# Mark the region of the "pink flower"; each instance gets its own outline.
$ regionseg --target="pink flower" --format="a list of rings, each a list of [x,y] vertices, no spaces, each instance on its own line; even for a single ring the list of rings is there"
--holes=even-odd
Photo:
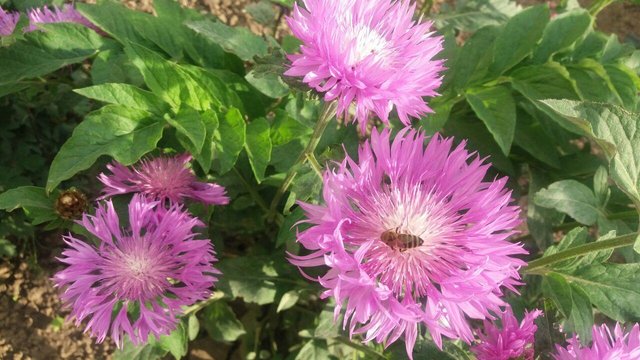
[[[518,207],[511,205],[510,191],[505,188],[506,178],[483,182],[489,165],[464,149],[464,143],[453,148],[453,140],[434,135],[424,149],[424,133],[404,129],[391,142],[389,130],[379,133],[374,129],[370,141],[360,146],[357,162],[348,156],[335,170],[324,172],[324,205],[301,204],[312,227],[298,233],[298,241],[311,252],[307,255],[291,255],[290,261],[301,268],[326,266],[329,270],[317,279],[324,288],[323,297],[334,297],[337,305],[335,315],[346,305],[344,326],[349,326],[350,335],[364,333],[366,341],[374,340],[388,345],[404,335],[407,353],[411,356],[420,323],[425,325],[438,347],[442,345],[441,336],[472,342],[474,335],[466,318],[485,319],[505,305],[501,298],[504,287],[513,290],[519,279],[518,269],[526,263],[512,256],[526,253],[521,246],[507,241],[520,221]]]
[[[286,20],[294,35],[302,41],[301,54],[288,56],[293,65],[284,75],[304,77],[303,81],[316,90],[324,93],[325,101],[338,100],[337,115],[349,117],[349,106],[355,102],[355,118],[364,133],[370,112],[374,112],[384,123],[388,124],[389,114],[395,105],[400,120],[406,125],[410,124],[410,117],[419,117],[432,111],[422,98],[438,96],[436,90],[443,80],[438,73],[444,69],[442,60],[432,60],[443,49],[443,38],[430,31],[432,24],[412,21],[415,5],[406,0],[304,0],[305,10],[294,4],[293,15]]]
[[[85,214],[79,223],[100,243],[96,246],[88,244],[70,235],[64,237],[68,247],[59,260],[68,266],[54,276],[55,285],[62,289],[62,300],[66,306],[71,308],[71,316],[79,326],[82,321],[87,320],[86,330],[101,343],[109,333],[119,348],[123,343],[123,335],[128,334],[134,344],[146,343],[149,334],[157,336],[170,333],[175,327],[182,307],[207,298],[219,272],[212,265],[216,260],[210,240],[197,240],[192,228],[204,225],[175,204],[168,209],[135,194],[129,205],[129,227],[124,230],[110,200],[98,207],[95,216]]]
[[[103,195],[100,200],[114,195],[135,192],[139,192],[152,199],[159,200],[168,200],[175,203],[181,202],[185,198],[191,198],[207,204],[220,205],[227,204],[230,200],[225,194],[225,188],[216,184],[199,182],[193,173],[185,166],[191,161],[191,155],[184,154],[173,157],[159,157],[143,160],[136,166],[128,168],[116,162],[106,166],[111,171],[112,175],[101,174],[97,177],[105,186],[103,190]]]
[[[521,323],[517,321],[510,306],[506,306],[504,311],[500,311],[499,315],[501,326],[498,326],[495,321],[484,320],[484,332],[478,332],[480,343],[471,348],[472,352],[476,354],[478,360],[508,360],[512,359],[527,360],[533,360],[534,356],[534,349],[533,347],[535,334],[537,327],[534,322],[537,317],[543,314],[539,309],[532,312],[525,312],[524,318]]]
[[[46,7],[32,9],[28,11],[28,16],[31,24],[25,29],[25,32],[29,32],[39,30],[37,24],[56,23],[78,23],[94,30],[99,31],[99,28],[78,12],[72,5],[64,4],[62,8],[55,6],[53,7],[53,11]]]
[[[20,17],[19,13],[15,12],[10,12],[6,11],[0,7],[0,36],[8,36],[12,34],[18,21]]]
[[[593,341],[591,346],[582,346],[576,336],[569,340],[566,348],[556,345],[556,353],[553,357],[557,360],[636,360],[640,359],[640,325],[636,323],[628,333],[624,333],[619,323],[617,323],[614,330],[613,334],[606,324],[598,326],[594,325],[592,332]]]

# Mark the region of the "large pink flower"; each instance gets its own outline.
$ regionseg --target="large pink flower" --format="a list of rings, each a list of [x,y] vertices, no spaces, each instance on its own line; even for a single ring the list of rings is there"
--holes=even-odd
[[[6,11],[0,7],[0,36],[8,36],[12,34],[18,21],[20,17],[19,13]]]
[[[47,7],[37,8],[29,10],[28,15],[30,23],[29,27],[25,28],[25,32],[29,32],[38,30],[37,24],[56,23],[77,23],[100,32],[99,28],[92,23],[75,9],[71,4],[64,4],[61,9],[54,5],[53,11]]]
[[[526,263],[512,256],[526,253],[519,244],[510,243],[507,239],[519,223],[519,208],[511,205],[510,191],[505,188],[506,178],[489,181],[483,181],[489,165],[464,149],[464,143],[453,148],[453,140],[433,136],[424,149],[425,136],[421,132],[405,129],[391,143],[389,131],[373,132],[371,140],[360,147],[357,162],[348,156],[335,170],[326,172],[324,176],[324,205],[300,204],[305,211],[310,228],[299,233],[298,240],[311,254],[299,256],[291,255],[291,262],[301,268],[323,266],[329,270],[317,279],[325,289],[323,297],[334,297],[336,301],[336,317],[346,304],[345,323],[351,334],[366,333],[365,339],[390,344],[404,334],[407,352],[410,356],[418,333],[418,324],[424,324],[439,347],[442,343],[441,335],[470,342],[475,338],[466,318],[485,319],[505,305],[501,299],[504,287],[513,290],[519,279],[518,269]]]
[[[61,297],[64,304],[71,308],[71,315],[78,325],[86,319],[86,330],[101,343],[109,333],[118,347],[122,346],[124,333],[128,335],[134,344],[145,343],[150,333],[156,336],[170,333],[175,327],[182,307],[207,298],[219,272],[211,265],[216,260],[211,241],[193,239],[198,235],[192,229],[203,224],[176,205],[168,209],[135,194],[129,205],[128,228],[123,228],[111,202],[99,206],[95,216],[85,215],[80,223],[100,243],[96,247],[69,235],[64,238],[69,247],[62,253],[60,261],[69,266],[54,276],[55,285],[63,290]]]
[[[159,157],[143,160],[135,166],[128,168],[116,162],[106,166],[113,173],[109,175],[102,173],[97,178],[105,185],[101,199],[115,195],[136,192],[141,193],[152,199],[161,200],[168,200],[175,203],[180,202],[185,198],[190,198],[207,204],[218,205],[228,204],[229,199],[225,194],[224,187],[211,183],[199,182],[191,170],[186,167],[192,158],[188,153],[172,157]]]
[[[534,348],[533,348],[537,327],[534,322],[536,318],[543,313],[539,310],[535,310],[531,312],[525,312],[524,319],[519,324],[510,306],[507,306],[504,311],[499,312],[500,326],[494,321],[484,320],[483,330],[478,333],[480,342],[470,349],[476,354],[478,360],[533,360],[534,356]]]
[[[582,346],[576,336],[569,340],[569,344],[566,348],[556,345],[556,353],[553,357],[557,360],[636,360],[640,359],[640,325],[636,323],[632,328],[630,332],[625,333],[619,324],[616,324],[613,334],[606,324],[598,326],[594,325],[592,332],[593,341],[591,346]]]
[[[302,41],[301,54],[289,56],[293,66],[284,74],[291,76],[302,76],[304,82],[324,95],[325,101],[338,100],[338,115],[348,115],[350,105],[355,102],[355,119],[364,131],[370,112],[374,112],[383,122],[388,123],[389,114],[394,106],[401,121],[406,125],[410,124],[410,117],[419,117],[431,111],[422,97],[432,97],[438,95],[436,91],[442,79],[438,72],[443,71],[443,61],[433,59],[442,49],[443,38],[430,32],[431,23],[418,23],[412,20],[415,7],[407,0],[303,0],[306,10],[294,5],[293,15],[287,21],[294,35]]]

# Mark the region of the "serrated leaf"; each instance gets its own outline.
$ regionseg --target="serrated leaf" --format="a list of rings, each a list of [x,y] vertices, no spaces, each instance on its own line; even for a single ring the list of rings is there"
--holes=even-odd
[[[276,312],[280,312],[288,309],[292,307],[296,304],[299,299],[299,292],[296,290],[293,290],[286,292],[282,297],[278,305]]]
[[[544,100],[542,102],[561,115],[569,122],[576,125],[592,137],[602,148],[610,163],[610,176],[627,195],[631,197],[635,204],[640,204],[640,164],[640,131],[638,131],[638,121],[640,115],[628,112],[621,108],[613,105],[587,102],[580,102],[565,100]]]
[[[245,11],[258,23],[267,26],[271,26],[274,24],[276,17],[276,13],[273,6],[270,2],[263,0],[259,1],[261,2],[248,4],[245,8]]]
[[[238,109],[232,108],[226,114],[219,122],[219,126],[215,138],[216,156],[220,163],[220,173],[223,174],[230,170],[235,164],[240,153],[245,145],[246,135],[246,124],[242,115]]]
[[[494,47],[494,61],[490,68],[492,74],[499,75],[516,65],[526,57],[531,54],[543,34],[545,27],[549,20],[549,10],[547,5],[537,5],[525,9],[517,14],[508,21],[496,39]]]
[[[595,224],[599,216],[603,215],[599,209],[597,201],[592,191],[585,185],[574,180],[563,180],[552,184],[547,188],[536,193],[534,201],[536,205],[548,208],[553,208],[559,211],[567,214],[579,222],[586,225],[591,225]]]
[[[10,46],[0,47],[0,85],[10,85],[22,79],[45,75],[65,66],[80,62],[96,54],[101,50],[110,46],[110,41],[102,37],[92,30],[79,24],[63,23],[42,25],[46,31],[35,31],[24,34],[25,39],[17,42]]]
[[[220,22],[214,22],[205,20],[199,21],[190,21],[186,22],[187,26],[196,32],[210,39],[215,43],[220,45],[226,51],[236,55],[241,59],[245,61],[252,61],[254,56],[266,56],[268,53],[268,47],[266,42],[260,37],[250,32],[247,28],[241,27],[230,27]]]
[[[222,301],[217,301],[206,307],[204,314],[204,327],[212,338],[217,341],[230,342],[237,340],[238,338],[246,333],[243,324],[237,319],[235,314],[226,302]]]
[[[280,98],[286,96],[290,92],[289,87],[281,78],[280,74],[272,73],[258,73],[262,69],[257,68],[250,71],[245,77],[246,80],[257,89],[264,94],[272,98]]]
[[[533,63],[545,63],[554,54],[559,51],[569,48],[586,34],[590,29],[593,21],[589,12],[584,9],[576,9],[560,14],[550,21],[546,27],[540,44],[533,54]]]
[[[251,167],[258,183],[259,183],[263,180],[266,169],[271,159],[272,148],[270,127],[268,121],[263,118],[258,118],[249,123],[247,127],[245,148],[247,152]]]
[[[73,90],[77,93],[86,97],[100,101],[113,104],[121,105],[132,108],[162,114],[167,110],[166,104],[154,94],[150,92],[128,84],[112,83],[99,85]]]
[[[516,123],[516,106],[510,90],[505,86],[495,86],[495,87],[476,89],[471,89],[466,92],[466,96],[467,100],[478,117],[484,122],[505,155],[509,154],[514,135]]]
[[[117,105],[108,105],[88,115],[83,122],[76,127],[71,137],[63,145],[53,161],[50,169],[46,187],[47,191],[53,190],[59,183],[88,168],[102,155],[108,155],[124,165],[130,165],[134,163],[147,153],[155,149],[158,142],[162,136],[164,124],[146,111],[130,109]]]

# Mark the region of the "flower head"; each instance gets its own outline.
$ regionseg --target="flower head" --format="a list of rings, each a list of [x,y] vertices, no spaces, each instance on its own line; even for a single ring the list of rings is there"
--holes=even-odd
[[[301,256],[291,255],[290,261],[301,268],[326,266],[329,270],[317,279],[325,289],[323,297],[335,297],[337,305],[336,317],[346,303],[344,326],[349,325],[350,334],[366,333],[365,339],[390,344],[404,334],[407,351],[410,356],[417,336],[418,323],[423,323],[438,346],[442,344],[441,335],[471,342],[473,334],[466,318],[484,319],[505,304],[500,298],[504,287],[513,290],[519,279],[518,270],[525,263],[512,255],[526,253],[521,246],[507,241],[518,222],[518,207],[509,205],[511,198],[504,178],[490,182],[482,181],[489,165],[464,149],[464,143],[453,148],[453,140],[433,136],[424,149],[425,135],[405,128],[391,143],[389,131],[373,132],[371,140],[360,147],[357,162],[347,156],[337,169],[324,173],[323,205],[301,204],[312,227],[298,233],[298,241],[312,253]]]
[[[605,324],[599,326],[595,325],[592,330],[592,335],[593,341],[591,346],[582,346],[577,336],[573,337],[566,348],[556,345],[556,353],[553,357],[557,360],[635,360],[640,359],[640,325],[636,323],[628,333],[624,332],[619,323],[617,323],[612,335],[612,333],[609,327]]]
[[[94,30],[99,31],[97,27],[81,14],[71,5],[65,3],[61,9],[56,6],[53,7],[53,11],[47,7],[37,8],[29,10],[28,13],[30,24],[24,31],[27,32],[38,30],[37,24],[56,23],[78,23]]]
[[[211,265],[216,259],[210,240],[195,240],[196,234],[192,229],[203,224],[176,205],[166,208],[135,194],[129,205],[129,215],[127,228],[123,228],[110,200],[97,208],[95,216],[85,214],[79,223],[101,242],[98,246],[93,246],[70,235],[63,237],[68,245],[59,260],[68,266],[54,276],[55,285],[62,289],[61,299],[65,305],[71,308],[71,314],[77,325],[87,319],[86,330],[101,343],[109,333],[119,348],[123,343],[123,335],[127,333],[134,344],[145,343],[149,334],[156,335],[167,334],[175,328],[182,307],[207,298],[219,272]]]
[[[8,36],[12,34],[18,21],[20,16],[19,13],[6,11],[0,7],[0,36]]]
[[[216,184],[199,182],[191,170],[186,167],[192,157],[188,153],[172,157],[159,157],[143,160],[135,166],[128,168],[116,162],[106,166],[113,173],[109,175],[102,173],[97,178],[105,185],[101,199],[120,194],[139,192],[152,199],[161,200],[168,200],[175,203],[181,202],[185,198],[191,198],[204,203],[216,205],[228,204],[229,199],[225,194],[225,188]]]
[[[537,327],[534,322],[536,318],[543,313],[539,310],[535,310],[531,312],[525,312],[524,318],[521,323],[517,321],[510,306],[507,306],[499,315],[501,326],[499,326],[493,321],[484,320],[484,332],[478,332],[480,343],[472,347],[472,352],[474,352],[479,360],[533,360],[534,355],[534,351],[533,347],[535,334]]]
[[[301,76],[310,87],[324,93],[325,101],[338,100],[338,115],[348,115],[351,104],[355,102],[355,119],[364,131],[370,113],[374,112],[384,123],[388,123],[389,114],[395,105],[400,120],[406,125],[410,124],[410,117],[418,117],[432,111],[424,102],[423,97],[437,96],[436,90],[442,82],[439,72],[443,70],[443,61],[433,59],[442,49],[443,38],[430,32],[431,22],[421,23],[412,20],[415,7],[407,0],[303,0],[306,10],[294,5],[293,15],[286,20],[294,35],[302,41],[301,54],[289,56],[293,66],[284,74],[291,76]]]

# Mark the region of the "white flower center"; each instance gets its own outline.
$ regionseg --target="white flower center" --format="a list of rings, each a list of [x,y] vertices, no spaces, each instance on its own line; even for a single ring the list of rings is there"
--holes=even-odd
[[[344,27],[344,40],[347,47],[346,51],[347,59],[346,61],[348,66],[356,66],[362,61],[371,56],[383,61],[390,55],[389,43],[386,38],[377,31],[363,24],[354,24]]]

